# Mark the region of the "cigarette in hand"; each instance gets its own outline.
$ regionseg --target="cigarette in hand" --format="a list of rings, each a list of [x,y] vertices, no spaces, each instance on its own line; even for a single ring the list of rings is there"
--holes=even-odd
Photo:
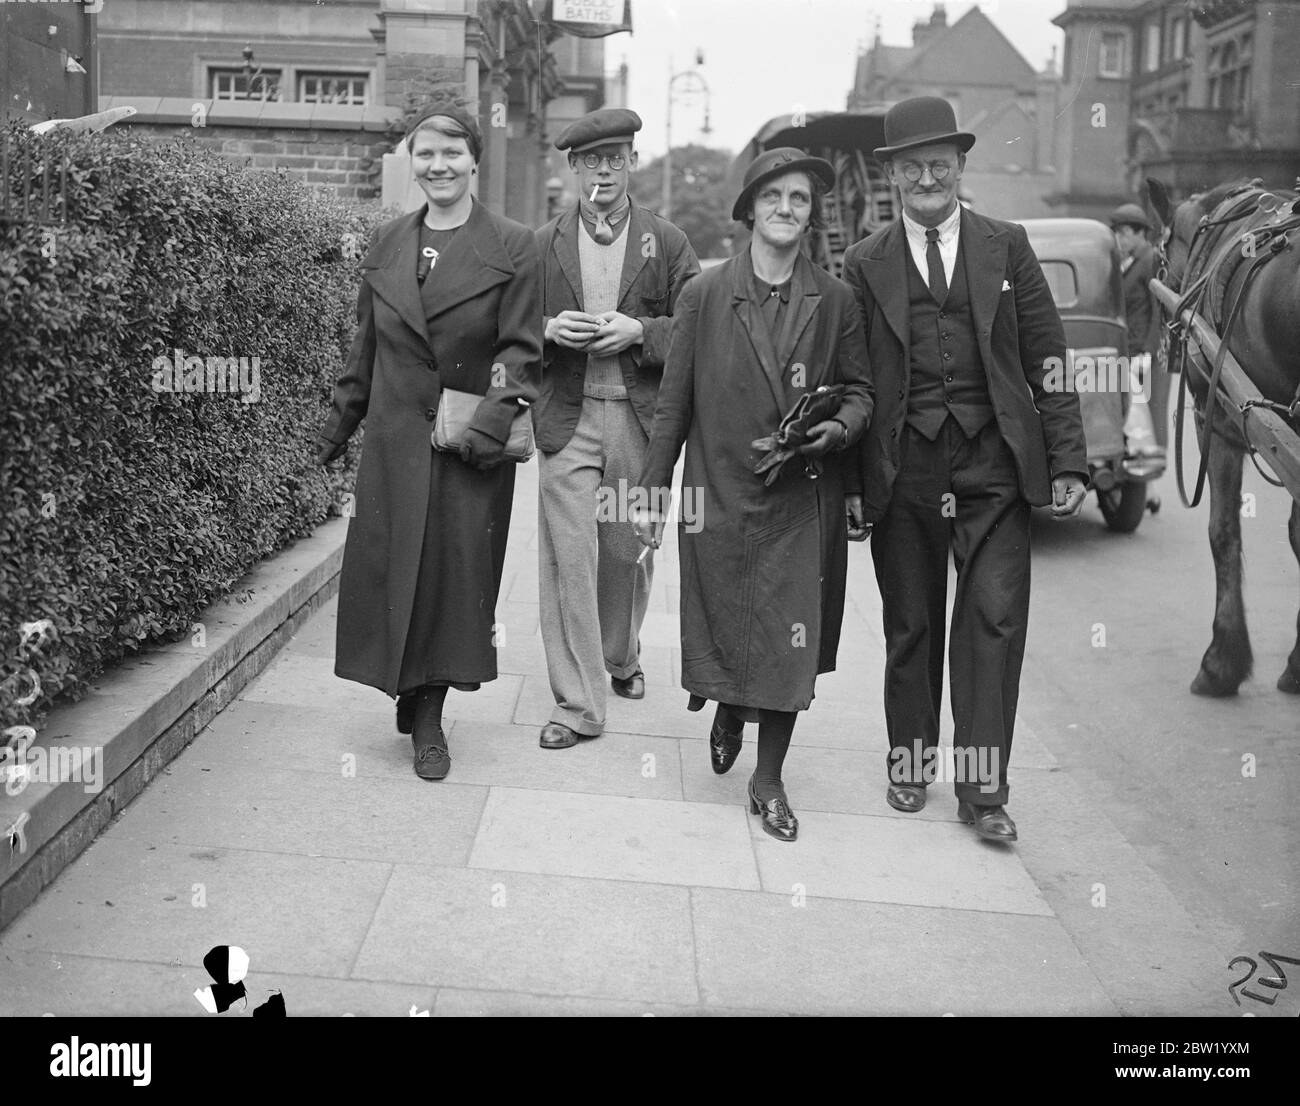
[[[651,550],[651,546],[644,546],[636,561],[637,566],[638,565],[642,564]]]
[[[598,182],[595,186],[594,184],[589,201],[590,203],[594,203],[596,197],[600,186]]]

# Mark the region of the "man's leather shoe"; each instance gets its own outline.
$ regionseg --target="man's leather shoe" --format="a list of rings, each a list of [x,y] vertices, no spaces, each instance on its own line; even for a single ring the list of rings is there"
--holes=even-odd
[[[417,693],[409,693],[399,696],[396,706],[396,724],[398,732],[402,734],[411,734],[413,730],[415,708],[417,697]]]
[[[551,722],[542,728],[539,741],[540,747],[550,749],[561,749],[573,747],[578,743],[578,736],[574,730],[562,724]]]
[[[445,734],[440,726],[430,725],[419,727],[413,738],[415,772],[420,778],[428,780],[442,780],[448,775],[451,762]]]
[[[715,774],[725,774],[732,766],[740,753],[743,742],[742,734],[729,732],[716,724],[712,726],[709,738],[709,744],[711,765]]]
[[[973,823],[977,834],[984,839],[997,842],[1009,843],[1018,840],[1016,827],[1003,805],[977,806],[964,802],[958,802],[958,819],[968,823]]]
[[[627,678],[611,677],[612,690],[618,695],[624,698],[638,700],[644,698],[645,692],[644,674],[639,670]]]
[[[887,788],[886,798],[889,805],[896,810],[906,813],[915,813],[920,811],[925,807],[927,799],[927,788],[921,785],[891,784]]]
[[[752,776],[748,785],[749,810],[751,814],[761,814],[761,826],[765,832],[781,841],[792,842],[797,839],[798,823],[786,799],[779,797],[760,800],[755,794]]]

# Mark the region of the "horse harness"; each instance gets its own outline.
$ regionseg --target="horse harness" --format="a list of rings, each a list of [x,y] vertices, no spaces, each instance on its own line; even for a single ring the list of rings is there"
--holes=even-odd
[[[1183,291],[1167,326],[1170,336],[1168,370],[1181,375],[1175,418],[1176,473],[1180,497],[1186,507],[1196,507],[1201,499],[1206,478],[1216,404],[1214,399],[1229,346],[1229,339],[1244,302],[1246,290],[1262,268],[1291,245],[1290,233],[1300,230],[1300,200],[1286,201],[1263,189],[1260,178],[1228,191],[1212,213],[1201,216],[1189,246],[1184,274],[1190,274],[1208,253],[1203,272]],[[1183,322],[1184,312],[1202,315],[1219,333],[1220,343],[1208,381],[1205,425],[1200,438],[1200,461],[1195,490],[1190,502],[1186,493],[1181,462],[1187,375],[1189,325]],[[1300,428],[1300,386],[1289,406],[1262,397],[1245,401],[1238,408],[1244,419],[1252,407],[1266,408]],[[1244,265],[1245,269],[1220,328],[1218,321],[1232,282]],[[1222,229],[1245,219],[1247,225],[1233,234]],[[1281,483],[1259,469],[1263,478],[1278,487]],[[1258,470],[1259,464],[1247,439],[1247,448]],[[1161,249],[1161,269],[1167,269],[1167,258]]]

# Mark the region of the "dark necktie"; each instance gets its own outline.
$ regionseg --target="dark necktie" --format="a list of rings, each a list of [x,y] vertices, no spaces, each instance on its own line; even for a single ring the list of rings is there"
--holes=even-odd
[[[926,232],[927,245],[926,252],[929,288],[933,297],[938,304],[942,305],[946,298],[948,288],[938,242],[939,231],[935,228],[928,228]]]

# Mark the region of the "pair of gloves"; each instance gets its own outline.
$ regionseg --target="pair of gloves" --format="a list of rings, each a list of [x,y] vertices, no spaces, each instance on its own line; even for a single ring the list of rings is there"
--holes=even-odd
[[[842,385],[824,385],[813,392],[804,394],[782,420],[775,433],[750,442],[754,449],[766,451],[753,470],[759,476],[765,475],[764,486],[771,486],[777,479],[786,462],[798,454],[806,457],[806,469],[810,478],[815,479],[822,473],[820,457],[828,452],[843,448],[848,438],[847,425],[833,417],[838,411],[844,389]]]
[[[498,466],[503,461],[505,445],[479,430],[471,428],[465,432],[465,439],[460,452],[460,460],[481,472],[486,472]],[[346,449],[346,443],[335,443],[323,437],[318,437],[318,449],[316,455],[316,464],[328,465],[342,456]]]

